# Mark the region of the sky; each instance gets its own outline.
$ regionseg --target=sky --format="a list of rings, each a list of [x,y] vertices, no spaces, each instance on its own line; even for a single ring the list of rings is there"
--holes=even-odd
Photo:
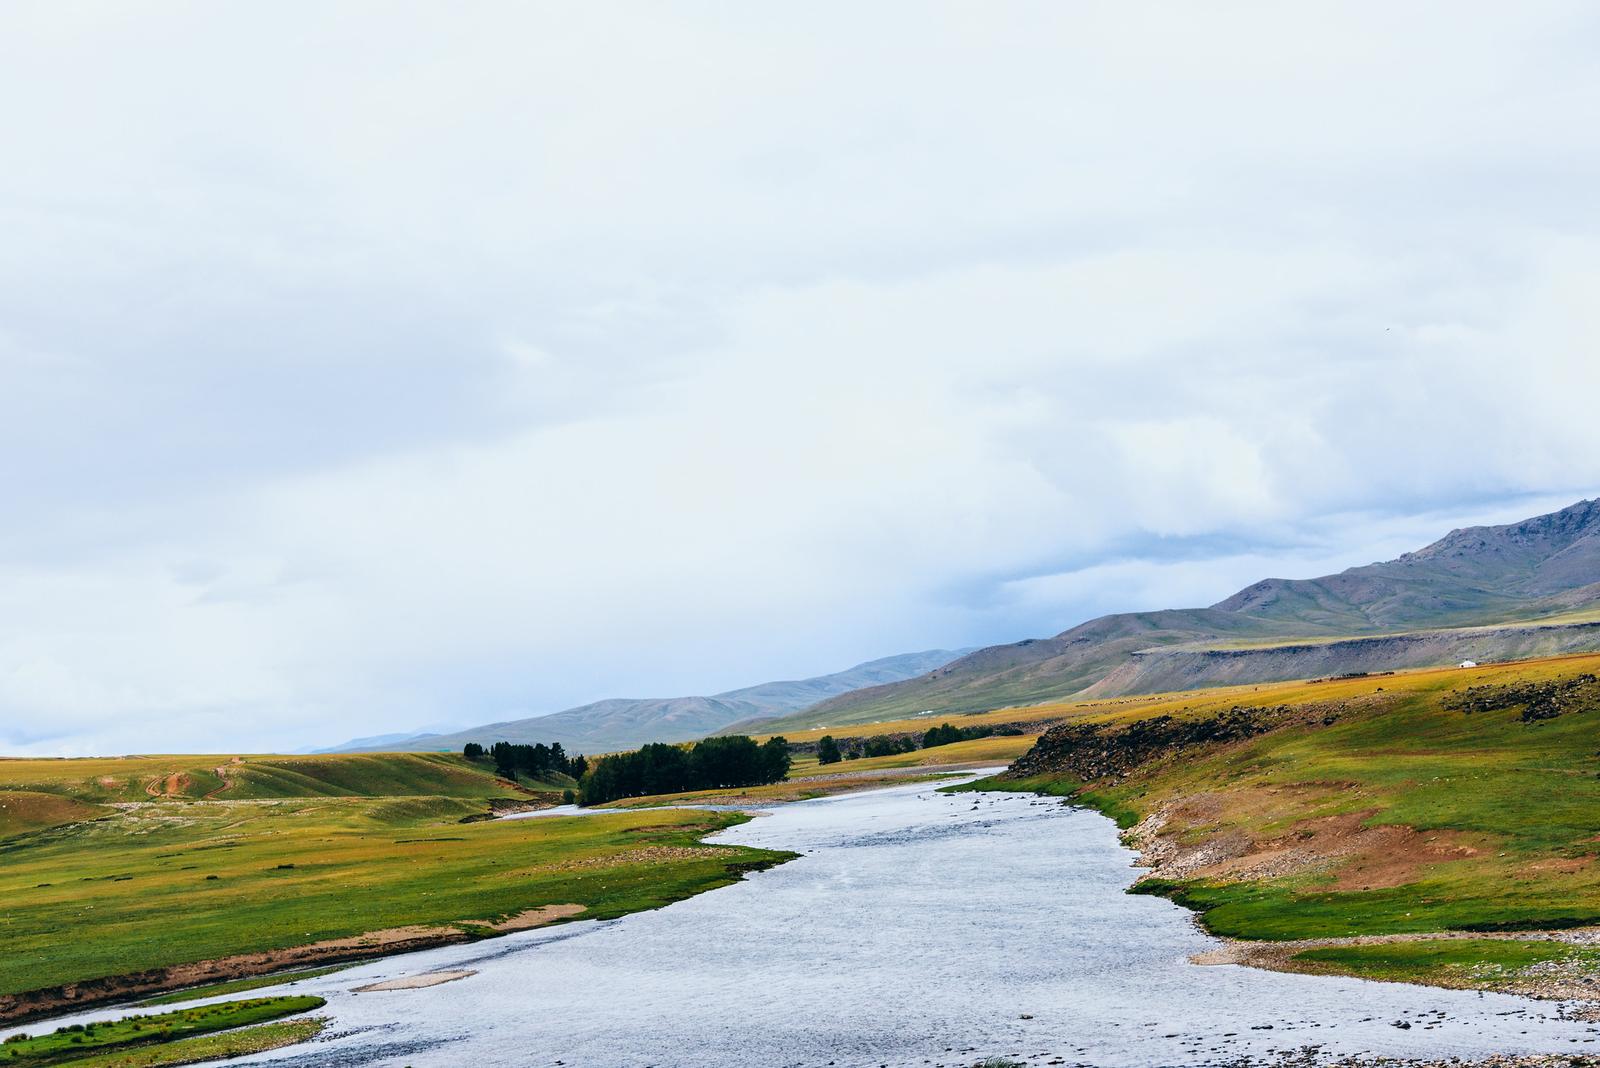
[[[668,696],[825,673],[877,656],[1049,635],[1105,611],[1209,604],[1262,576],[1305,577],[1393,556],[1468,523],[1508,521],[1600,494],[1600,66],[1600,11],[1584,3],[640,3],[14,2],[0,6],[0,714],[0,753],[49,754],[287,749],[424,726],[475,725],[613,696]]]

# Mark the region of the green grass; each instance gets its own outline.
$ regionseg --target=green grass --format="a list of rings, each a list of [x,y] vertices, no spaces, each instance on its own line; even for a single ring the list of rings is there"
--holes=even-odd
[[[1436,670],[1316,684],[1280,684],[1221,694],[1209,691],[1116,701],[1077,710],[1076,717],[1114,725],[1156,715],[1203,716],[1234,705],[1316,705],[1318,716],[1245,742],[1153,759],[1121,780],[1080,784],[1069,776],[1037,778],[1009,785],[1074,796],[1128,826],[1161,808],[1170,816],[1164,833],[1189,846],[1224,836],[1289,846],[1314,837],[1330,818],[1342,817],[1346,826],[1410,828],[1388,846],[1396,856],[1331,854],[1327,864],[1274,877],[1145,882],[1141,892],[1162,893],[1199,912],[1210,931],[1235,938],[1274,940],[1448,931],[1559,929],[1600,922],[1600,707],[1526,724],[1514,709],[1467,714],[1444,707],[1452,689],[1562,678],[1600,670],[1600,657],[1585,656],[1468,669]],[[1404,864],[1369,879],[1352,873],[1393,861]],[[1452,952],[1471,953],[1479,941],[1469,939]]]
[[[1453,931],[1558,930],[1594,924],[1596,916],[1593,906],[1580,910],[1564,904],[1522,899],[1485,887],[1486,880],[1476,873],[1467,873],[1459,880],[1429,879],[1396,887],[1357,892],[1318,893],[1289,881],[1240,882],[1219,884],[1200,881],[1171,882],[1153,879],[1137,884],[1135,892],[1163,895],[1202,913],[1201,924],[1213,934],[1247,940],[1290,940]]]
[[[150,1007],[181,1003],[248,991],[254,989],[291,983],[314,978],[340,971],[352,966],[348,963],[326,967],[273,974],[194,987],[136,1002],[138,1007]]]
[[[345,937],[407,925],[448,926],[477,935],[485,925],[546,904],[585,905],[582,918],[607,918],[659,906],[738,879],[745,870],[783,861],[790,853],[700,845],[700,837],[746,819],[741,814],[692,811],[460,823],[486,809],[486,797],[512,795],[492,774],[449,755],[393,754],[248,760],[269,769],[249,789],[304,790],[302,795],[250,800],[151,800],[142,785],[135,791],[147,802],[92,820],[39,830],[0,842],[0,945],[0,995]],[[34,789],[84,789],[83,767],[77,761],[0,761],[0,778],[31,781]],[[179,758],[133,758],[125,769],[113,761],[88,761],[89,778],[144,782]],[[423,786],[442,789],[442,794],[370,796],[379,789],[412,790]]]
[[[0,1065],[39,1066],[76,1062],[84,1057],[173,1041],[270,1021],[322,1007],[326,1003],[318,997],[291,996],[234,1001],[154,1015],[138,1015],[103,1023],[71,1026],[40,1036],[8,1040],[0,1046]]]
[[[1469,940],[1432,940],[1371,945],[1324,947],[1302,951],[1294,959],[1298,962],[1382,981],[1419,982],[1449,978],[1455,986],[1492,986],[1521,976],[1531,967],[1556,960],[1590,971],[1600,968],[1600,951],[1556,942],[1473,939]]]
[[[326,1019],[313,1018],[277,1022],[147,1047],[142,1047],[67,1062],[73,1068],[164,1068],[243,1056],[275,1049],[309,1040],[326,1028]]]

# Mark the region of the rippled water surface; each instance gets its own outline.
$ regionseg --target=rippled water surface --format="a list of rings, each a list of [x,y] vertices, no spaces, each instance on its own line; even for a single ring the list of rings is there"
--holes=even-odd
[[[1211,944],[1183,911],[1165,900],[1122,892],[1136,874],[1109,820],[1024,794],[940,795],[923,785],[787,805],[717,837],[723,841],[802,851],[802,859],[668,908],[608,922],[586,922],[380,961],[295,986],[330,998],[331,1039],[254,1059],[279,1064],[741,1068],[774,1065],[967,1065],[994,1055],[1040,1064],[1187,1065],[1260,1057],[1315,1044],[1331,1055],[1477,1056],[1506,1051],[1593,1051],[1596,1030],[1558,1017],[1558,1006],[1510,997],[1192,965],[1186,958]],[[356,985],[446,968],[477,969],[469,978],[425,989],[353,994]]]

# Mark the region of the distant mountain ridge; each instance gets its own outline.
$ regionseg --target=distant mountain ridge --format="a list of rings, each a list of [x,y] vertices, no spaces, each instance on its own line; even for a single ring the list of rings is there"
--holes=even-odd
[[[600,701],[551,715],[508,721],[451,733],[359,739],[333,751],[454,749],[468,741],[559,741],[571,752],[632,748],[646,741],[688,741],[732,728],[762,732],[865,723],[931,712],[952,714],[1082,696],[1109,696],[1441,664],[1454,658],[1505,659],[1600,649],[1600,500],[1585,500],[1553,513],[1510,524],[1462,528],[1415,552],[1315,579],[1264,579],[1209,607],[1115,614],[1088,621],[1054,636],[956,652],[937,650],[885,658],[814,679],[767,683],[708,696]]]
[[[1600,500],[1585,500],[1557,512],[1512,524],[1457,529],[1425,548],[1390,561],[1349,569],[1336,575],[1306,580],[1269,579],[1255,584],[1212,606],[1217,610],[1268,620],[1280,620],[1345,628],[1384,629],[1465,623],[1496,614],[1516,614],[1538,601],[1600,583]]]
[[[769,682],[708,696],[603,700],[548,715],[504,721],[448,733],[394,734],[353,740],[326,752],[375,751],[430,751],[459,748],[471,740],[487,745],[502,740],[517,743],[560,742],[569,753],[592,753],[628,749],[650,742],[671,742],[701,739],[737,722],[757,722],[814,705],[828,698],[860,688],[892,683],[917,676],[951,661],[971,650],[931,650],[876,659],[829,675],[806,679]]]
[[[1511,524],[1458,529],[1419,551],[1316,579],[1264,579],[1208,608],[1118,614],[1097,618],[1051,637],[980,649],[917,678],[850,692],[764,726],[774,731],[818,724],[857,724],[933,711],[953,714],[1069,697],[1118,695],[1246,681],[1279,681],[1325,672],[1331,664],[1344,671],[1383,670],[1446,662],[1462,649],[1475,650],[1479,660],[1600,649],[1600,629],[1577,621],[1529,632],[1514,625],[1600,607],[1600,500],[1585,500],[1556,512]],[[1399,642],[1344,642],[1331,652],[1286,654],[1280,646],[1295,639],[1336,639],[1419,631],[1432,636]],[[1235,648],[1210,656],[1196,654],[1220,647],[1274,644],[1279,648]],[[1455,633],[1460,628],[1492,628],[1470,635]]]

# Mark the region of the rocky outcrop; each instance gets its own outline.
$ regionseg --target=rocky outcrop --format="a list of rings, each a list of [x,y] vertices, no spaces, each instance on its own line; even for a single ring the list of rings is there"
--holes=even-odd
[[[1477,686],[1454,692],[1444,700],[1444,708],[1467,713],[1491,712],[1521,707],[1522,722],[1533,722],[1557,718],[1566,713],[1590,711],[1600,707],[1600,680],[1593,674],[1586,673],[1572,678],[1543,682],[1518,683],[1504,686]]]
[[[1150,760],[1198,747],[1243,740],[1281,727],[1300,718],[1291,706],[1256,707],[1235,706],[1223,712],[1202,718],[1177,718],[1167,715],[1126,723],[1073,723],[1057,725],[1041,736],[1032,749],[1012,765],[1007,776],[1021,778],[1047,774],[1068,774],[1084,781],[1123,777]]]

